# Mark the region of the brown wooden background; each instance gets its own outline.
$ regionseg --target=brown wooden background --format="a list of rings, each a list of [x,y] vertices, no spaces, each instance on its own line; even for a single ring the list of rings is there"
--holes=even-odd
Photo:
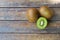
[[[46,3],[44,4],[44,2],[39,0],[1,0],[0,3],[0,40],[60,40],[60,33],[59,35],[60,31],[60,4],[54,5],[56,4],[53,5],[49,3],[49,4]],[[48,6],[54,10],[55,11],[54,16],[50,21],[49,25],[48,26],[45,30],[39,30],[36,28],[36,24],[30,23],[28,21],[26,17],[26,10],[32,7],[34,7],[38,9],[39,9],[40,5],[41,7],[42,5],[47,5]],[[42,35],[42,33],[43,33],[43,34]]]

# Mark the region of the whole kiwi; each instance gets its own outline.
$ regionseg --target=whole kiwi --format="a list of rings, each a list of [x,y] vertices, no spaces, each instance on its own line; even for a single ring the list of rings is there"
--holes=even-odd
[[[27,17],[28,21],[33,23],[37,21],[39,17],[39,11],[35,8],[31,8],[27,10]]]
[[[53,10],[51,9],[47,6],[41,6],[39,10],[41,16],[47,18],[48,20],[52,18],[53,14]]]

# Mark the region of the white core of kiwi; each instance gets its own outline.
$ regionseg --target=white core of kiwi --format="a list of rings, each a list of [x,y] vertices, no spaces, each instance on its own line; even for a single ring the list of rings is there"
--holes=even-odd
[[[40,23],[41,27],[42,26],[44,25],[44,21],[42,20]]]

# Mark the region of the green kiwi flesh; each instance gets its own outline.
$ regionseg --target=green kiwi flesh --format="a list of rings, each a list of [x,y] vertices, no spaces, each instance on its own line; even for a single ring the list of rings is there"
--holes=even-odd
[[[47,27],[47,23],[48,23],[46,18],[42,17],[40,17],[37,21],[37,27],[40,29],[45,29]]]

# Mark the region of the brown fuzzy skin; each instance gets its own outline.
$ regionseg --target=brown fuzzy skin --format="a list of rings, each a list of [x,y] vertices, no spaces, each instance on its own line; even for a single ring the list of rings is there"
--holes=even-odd
[[[27,10],[27,15],[28,21],[33,23],[37,21],[38,19],[39,13],[37,9],[35,8],[31,8]]]
[[[52,10],[47,6],[44,6],[40,7],[39,11],[41,16],[42,16],[48,19],[49,20],[52,18],[53,14],[53,10]]]

